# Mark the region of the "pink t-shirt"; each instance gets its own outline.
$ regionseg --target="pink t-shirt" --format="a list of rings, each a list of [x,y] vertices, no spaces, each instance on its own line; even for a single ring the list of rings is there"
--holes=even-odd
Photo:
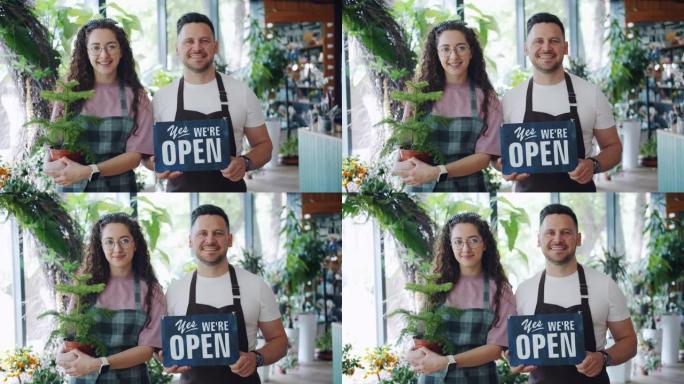
[[[451,306],[461,309],[478,308],[482,308],[484,283],[482,275],[477,276],[461,276],[456,284],[448,294],[445,304]],[[505,285],[502,290],[498,313],[499,318],[496,324],[490,328],[487,337],[487,344],[494,344],[508,348],[507,325],[507,318],[512,315],[516,315],[516,307],[515,298],[510,286]],[[496,289],[496,285],[493,279],[489,279],[489,297],[490,308],[493,308]]]
[[[135,309],[134,284],[134,279],[132,275],[128,277],[111,277],[104,290],[98,297],[96,306],[113,310],[128,309]],[[146,327],[140,333],[138,339],[138,345],[143,346],[149,346],[155,348],[161,348],[161,320],[166,312],[166,301],[161,290],[157,290],[153,295],[151,303],[150,320]],[[141,305],[143,310],[147,312],[147,307],[145,303],[145,299],[147,292],[147,285],[144,281],[140,281],[141,295]]]
[[[450,117],[470,117],[471,115],[469,82],[465,82],[461,84],[446,84],[442,98],[434,103],[432,113],[436,115]],[[475,153],[486,153],[491,155],[500,156],[500,138],[499,133],[503,118],[503,107],[496,95],[492,95],[489,100],[486,132],[479,137],[476,143]],[[475,89],[479,117],[484,119],[484,115],[480,108],[484,95],[480,88]]]
[[[126,143],[126,152],[137,152],[146,155],[154,155],[153,140],[153,115],[151,103],[146,93],[140,97],[138,108],[137,124],[134,130],[129,137]],[[108,84],[96,83],[94,87],[95,92],[92,98],[86,101],[81,112],[85,115],[95,116],[103,118],[117,116],[121,116],[121,108],[119,98],[119,86],[118,82]],[[126,85],[125,89],[128,114],[132,119],[134,115],[132,108],[133,96],[133,92],[131,88]],[[52,120],[62,111],[62,105],[55,105],[52,112]]]

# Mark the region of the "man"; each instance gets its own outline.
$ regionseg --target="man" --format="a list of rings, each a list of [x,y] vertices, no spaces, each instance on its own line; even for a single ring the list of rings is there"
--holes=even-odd
[[[539,13],[532,16],[527,22],[527,39],[524,49],[533,66],[533,75],[530,80],[519,85],[507,92],[503,98],[504,123],[520,123],[574,120],[576,129],[578,154],[578,166],[569,173],[517,174],[504,175],[504,179],[516,182],[515,191],[573,191],[595,192],[596,188],[593,182],[593,175],[611,169],[620,161],[622,148],[617,132],[610,104],[598,87],[578,77],[565,72],[562,65],[563,59],[568,51],[568,44],[565,40],[563,23],[554,15],[545,13]],[[592,142],[594,136],[601,150],[596,156],[590,157]],[[500,158],[495,167],[501,170]]]
[[[221,383],[260,383],[256,367],[275,363],[286,354],[288,341],[281,320],[275,297],[270,287],[259,277],[241,268],[232,266],[227,259],[227,250],[232,246],[232,236],[229,229],[228,217],[221,208],[211,205],[201,205],[192,212],[189,245],[197,261],[197,269],[171,284],[166,294],[168,315],[177,315],[235,313],[238,324],[238,332],[240,356],[237,362],[228,367],[220,366],[182,367],[174,366],[166,368],[167,372],[182,373],[181,383],[200,383],[204,384]],[[260,330],[266,342],[264,346],[255,351],[257,330]]]
[[[540,232],[538,236],[538,244],[546,259],[546,269],[520,284],[515,294],[518,314],[523,315],[582,312],[586,357],[580,364],[573,366],[518,366],[513,371],[531,372],[529,383],[609,383],[605,366],[621,364],[636,355],[637,341],[636,336],[626,303],[626,299],[614,281],[602,273],[577,263],[575,252],[582,239],[575,214],[569,207],[559,204],[550,204],[540,212]],[[615,341],[614,345],[605,350],[606,329],[609,329]]]
[[[155,121],[226,119],[229,127],[228,137],[230,141],[231,157],[228,167],[220,171],[192,172],[185,173],[168,171],[158,174],[159,178],[168,179],[166,191],[205,192],[239,192],[247,190],[243,179],[246,171],[260,168],[270,160],[272,144],[268,134],[260,104],[254,93],[242,82],[230,76],[218,73],[214,66],[214,56],[219,50],[219,44],[215,37],[213,24],[206,16],[196,13],[189,13],[182,16],[177,23],[177,35],[176,52],[183,64],[183,77],[156,92],[153,102]],[[242,154],[243,137],[246,137],[251,149],[246,153]],[[145,163],[147,167],[153,169],[153,161]]]

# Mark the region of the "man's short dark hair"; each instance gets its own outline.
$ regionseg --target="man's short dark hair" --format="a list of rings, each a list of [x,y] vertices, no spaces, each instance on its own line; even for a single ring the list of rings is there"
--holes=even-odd
[[[543,208],[540,213],[540,226],[541,226],[546,216],[552,214],[562,214],[570,216],[575,224],[576,228],[578,228],[578,223],[577,218],[574,212],[570,207],[560,204],[550,204]]]
[[[560,19],[556,16],[549,13],[543,12],[535,14],[528,19],[527,24],[527,34],[528,36],[532,28],[535,24],[542,23],[551,23],[555,24],[559,26],[564,37],[564,28],[563,24]]]
[[[190,12],[185,14],[178,19],[177,24],[177,36],[179,35],[182,28],[185,24],[192,23],[203,23],[207,24],[210,28],[214,37],[215,37],[215,33],[213,25],[210,19],[206,16],[202,14],[194,12]]]
[[[224,219],[227,228],[230,232],[229,220],[224,210],[217,206],[209,204],[205,204],[197,207],[191,214],[191,228],[193,227],[198,217],[204,215],[215,215],[220,216]]]

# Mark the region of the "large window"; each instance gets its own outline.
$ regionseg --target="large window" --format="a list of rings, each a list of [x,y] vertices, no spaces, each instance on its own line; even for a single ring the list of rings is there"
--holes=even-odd
[[[607,1],[601,0],[579,0],[579,7],[578,34],[579,42],[578,49],[579,57],[588,65],[587,69],[591,71],[595,71],[606,65],[608,61],[608,45],[604,41],[604,25],[608,10]]]
[[[246,23],[250,16],[250,6],[249,2],[242,0],[226,1],[219,2],[219,37],[220,55],[227,67],[229,72],[233,72],[249,64],[248,63],[247,53],[248,47],[243,43],[246,36]]]
[[[12,248],[13,243],[12,238],[12,221],[8,219],[0,222],[0,243],[5,245],[0,253],[0,308],[3,308],[3,325],[0,329],[0,351],[9,349],[15,347],[15,314],[14,305],[13,268],[14,264]]]
[[[142,82],[147,85],[151,84],[153,71],[160,68],[159,56],[157,6],[157,1],[121,0],[109,1],[119,6],[125,10],[134,14],[139,19],[141,26],[141,30],[137,31],[133,31],[129,39],[131,46],[137,65],[137,71]],[[107,16],[114,17],[118,14],[114,8],[109,7]]]
[[[280,251],[282,249],[281,245],[280,228],[281,224],[280,221],[282,210],[285,204],[285,194],[267,193],[254,194],[254,248],[261,252],[265,265],[271,265],[279,257],[283,256]]]

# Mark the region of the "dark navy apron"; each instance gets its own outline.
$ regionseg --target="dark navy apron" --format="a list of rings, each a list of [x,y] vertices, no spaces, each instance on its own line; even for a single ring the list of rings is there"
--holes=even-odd
[[[555,116],[541,112],[533,111],[533,78],[529,79],[526,97],[526,108],[523,123],[536,122],[562,121],[573,120],[575,125],[576,131],[577,151],[578,159],[584,159],[586,155],[581,124],[577,109],[576,97],[571,79],[567,72],[564,73],[570,107],[570,112]],[[540,173],[536,174],[530,174],[529,178],[522,180],[516,182],[515,191],[518,192],[596,192],[596,187],[592,179],[587,184],[581,184],[571,179],[567,173]]]
[[[581,304],[566,308],[552,304],[548,304],[544,302],[544,288],[546,271],[542,272],[538,290],[537,302],[534,314],[576,313],[580,311],[583,321],[585,349],[592,352],[597,352],[592,316],[589,304],[588,293],[588,289],[583,268],[580,264],[577,264],[577,270],[578,274],[581,299]],[[567,366],[538,366],[531,374],[528,382],[535,384],[539,383],[560,384],[608,384],[610,383],[605,366],[597,376],[591,378],[579,373],[574,365]]]
[[[167,192],[246,192],[246,185],[244,179],[234,182],[224,177],[220,171],[199,171],[197,172],[186,172],[182,175],[174,179],[168,179],[166,188]],[[176,114],[174,120],[195,120],[226,119],[228,128],[227,136],[230,144],[230,155],[236,158],[236,145],[233,126],[228,104],[227,94],[220,74],[216,72],[216,79],[218,87],[221,105],[221,110],[208,114],[184,109],[184,78],[180,78],[178,89]]]
[[[231,282],[231,288],[233,296],[233,304],[219,308],[196,303],[196,289],[197,271],[194,272],[192,277],[189,295],[189,300],[186,315],[215,314],[221,314],[234,313],[237,321],[239,348],[240,352],[248,352],[248,341],[244,316],[241,305],[240,294],[240,290],[233,265],[229,265],[229,270]],[[194,367],[188,372],[181,375],[181,384],[230,384],[234,383],[247,384],[260,384],[260,379],[256,371],[247,377],[242,377],[232,372],[228,366],[198,366]]]

